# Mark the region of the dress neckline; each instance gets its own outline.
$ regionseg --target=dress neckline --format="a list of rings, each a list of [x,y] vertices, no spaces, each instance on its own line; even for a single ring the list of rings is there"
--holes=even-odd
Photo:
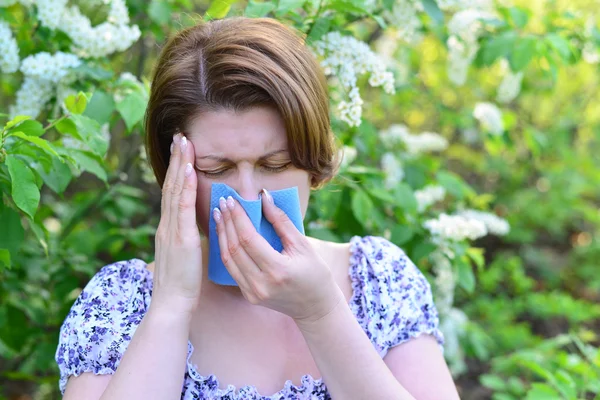
[[[191,357],[194,351],[194,347],[188,338],[188,348],[186,361],[187,367],[187,373],[194,382],[198,383],[201,387],[210,390],[210,396],[233,396],[234,399],[239,399],[241,395],[249,395],[272,399],[280,398],[281,395],[292,391],[296,393],[310,393],[314,387],[319,387],[323,385],[323,377],[317,379],[309,374],[304,374],[301,378],[301,385],[296,385],[290,380],[286,381],[283,388],[276,392],[270,395],[260,394],[255,385],[248,384],[240,387],[239,390],[234,384],[228,384],[226,389],[219,388],[220,384],[218,377],[213,374],[201,375],[197,370],[196,366],[191,361]],[[360,262],[363,252],[358,252],[358,245],[362,237],[356,235],[350,238],[350,251],[348,273],[351,279],[352,294],[348,304],[353,313],[357,318],[360,325],[365,326],[360,319],[356,307],[362,293],[361,289],[363,285],[359,280],[357,274],[356,269]],[[153,272],[144,267],[149,274],[150,278],[153,278]],[[140,259],[146,266],[148,264]]]

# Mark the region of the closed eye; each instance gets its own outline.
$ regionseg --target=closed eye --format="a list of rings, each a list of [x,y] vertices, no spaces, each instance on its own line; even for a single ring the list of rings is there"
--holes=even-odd
[[[230,170],[232,168],[226,168],[218,170],[210,171],[203,170],[196,168],[206,176],[212,178],[220,177]],[[272,166],[264,165],[260,167],[268,172],[274,173],[281,172],[287,169],[292,163],[287,163],[282,165],[276,166]]]

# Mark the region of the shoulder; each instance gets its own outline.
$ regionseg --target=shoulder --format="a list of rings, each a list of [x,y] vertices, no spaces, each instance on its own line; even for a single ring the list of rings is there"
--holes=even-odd
[[[136,258],[105,265],[95,274],[83,289],[71,307],[60,328],[58,345],[55,358],[61,374],[60,389],[64,390],[69,375],[77,376],[84,372],[93,372],[97,374],[113,374],[133,334],[146,312],[150,303],[152,288],[152,274],[146,268],[146,263]]]
[[[354,306],[358,319],[362,317],[368,335],[378,344],[382,357],[392,347],[406,341],[423,333],[432,334],[442,346],[443,336],[440,330],[437,310],[434,303],[430,284],[424,275],[401,248],[384,238],[376,236],[354,236],[351,241],[351,264],[350,273],[355,291]]]

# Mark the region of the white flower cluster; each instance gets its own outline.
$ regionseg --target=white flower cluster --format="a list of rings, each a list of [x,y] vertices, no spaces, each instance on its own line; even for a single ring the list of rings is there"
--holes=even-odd
[[[399,182],[401,182],[404,177],[404,171],[401,162],[397,159],[393,153],[387,152],[382,156],[381,163],[381,167],[385,174],[384,186],[389,190],[395,188]]]
[[[11,106],[9,111],[11,118],[17,115],[28,115],[35,118],[39,115],[47,102],[53,97],[56,87],[60,84],[62,80],[68,79],[69,68],[77,67],[81,62],[77,57],[71,54],[60,52],[52,54],[45,52],[42,52],[29,56],[22,61],[20,69],[26,78],[16,94],[16,100],[15,104]]]
[[[448,30],[450,35],[447,41],[448,51],[448,64],[447,71],[449,79],[458,86],[463,85],[466,81],[468,70],[476,55],[479,48],[478,39],[483,29],[483,25],[481,19],[494,17],[492,13],[475,9],[467,9],[458,12],[452,17],[448,24]]]
[[[475,240],[484,236],[488,233],[485,224],[481,221],[458,215],[449,215],[442,213],[435,219],[430,219],[424,222],[423,226],[437,239],[442,241],[449,240],[459,241],[467,239]]]
[[[487,131],[494,135],[502,135],[504,128],[504,124],[502,118],[502,113],[498,107],[495,104],[487,102],[481,102],[476,104],[473,112],[473,116],[480,122],[482,128]]]
[[[415,191],[414,195],[415,195],[417,201],[418,207],[418,211],[421,212],[425,211],[428,207],[444,198],[446,194],[446,189],[438,185],[429,185],[424,188],[420,190]]]
[[[0,20],[0,70],[4,73],[12,73],[18,70],[20,61],[19,56],[19,48],[16,40],[13,36],[9,24],[2,20]]]
[[[122,0],[112,0],[110,4],[110,10],[108,20],[98,25],[92,27],[90,20],[80,12],[79,8],[75,6],[67,7],[62,16],[59,28],[67,34],[74,41],[76,53],[85,58],[96,58],[105,56],[118,51],[124,51],[137,41],[141,35],[141,31],[137,25],[128,26],[129,18],[126,7]]]
[[[503,236],[509,233],[510,229],[510,225],[505,219],[501,218],[496,215],[492,213],[476,210],[465,210],[458,213],[458,215],[471,219],[477,220],[483,223],[487,229],[488,233],[493,234],[499,236]]]
[[[504,77],[497,90],[497,94],[496,99],[499,103],[508,103],[515,99],[521,91],[521,87],[523,76],[524,75],[522,71],[515,73],[511,70],[506,59],[501,60],[502,66],[503,71],[504,69]]]
[[[385,69],[384,64],[380,58],[371,50],[367,44],[351,36],[342,36],[340,32],[330,32],[322,37],[319,41],[315,42],[311,48],[315,55],[321,58],[321,64],[326,75],[336,75],[345,91],[349,93],[349,102],[344,101],[340,103],[339,110],[341,114],[340,118],[352,126],[357,126],[361,123],[360,119],[362,112],[362,101],[357,86],[358,75],[369,74],[369,84],[374,87],[382,86],[385,92],[391,94],[395,92],[393,74]]]
[[[61,17],[65,10],[68,0],[36,0],[37,9],[38,13],[37,15],[40,22],[47,27],[53,30],[59,28],[61,21]]]
[[[411,155],[415,155],[427,152],[440,151],[445,150],[448,146],[448,141],[442,136],[436,133],[430,132],[425,132],[418,134],[411,134],[406,126],[402,124],[393,124],[385,130],[380,131],[379,135],[381,139],[386,146],[391,147],[399,143],[403,143],[407,150]]]
[[[26,76],[42,80],[46,80],[56,84],[68,74],[68,69],[79,66],[81,63],[80,59],[76,56],[72,54],[60,52],[53,54],[46,52],[42,52],[29,56],[23,60],[20,70]]]
[[[423,36],[421,32],[422,24],[418,16],[418,13],[423,11],[422,3],[419,1],[415,2],[410,0],[401,0],[395,2],[391,11],[385,11],[382,15],[395,29],[396,39],[401,40],[413,45],[417,44],[422,40]]]

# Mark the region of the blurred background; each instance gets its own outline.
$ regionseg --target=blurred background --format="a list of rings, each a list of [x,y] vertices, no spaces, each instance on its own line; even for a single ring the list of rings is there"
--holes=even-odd
[[[299,30],[324,69],[330,86],[332,125],[344,158],[339,178],[313,195],[305,223],[307,234],[332,241],[348,241],[352,235],[382,235],[404,249],[431,282],[446,342],[445,355],[463,399],[600,399],[600,275],[598,270],[600,214],[600,90],[600,37],[597,1],[575,0],[276,0],[272,1],[110,0],[0,0],[0,278],[0,399],[59,399],[57,367],[54,358],[60,325],[83,287],[104,264],[132,258],[153,260],[154,233],[160,216],[160,193],[143,150],[143,116],[148,97],[148,77],[167,36],[198,21],[237,15],[273,17]]]

